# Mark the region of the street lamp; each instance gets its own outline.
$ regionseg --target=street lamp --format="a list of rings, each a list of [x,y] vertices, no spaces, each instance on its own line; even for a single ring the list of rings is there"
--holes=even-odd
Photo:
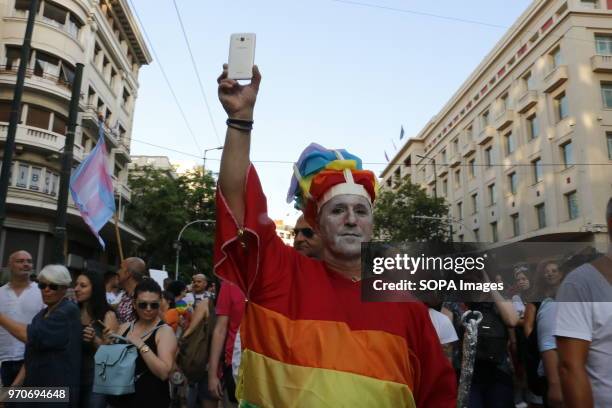
[[[203,173],[205,172],[206,168],[205,169],[206,161],[206,156],[208,151],[221,150],[225,147],[223,146],[218,146],[218,147],[206,149],[204,149],[203,162]]]
[[[420,158],[431,160],[432,164],[433,164],[434,180],[434,188],[433,190],[434,194],[434,198],[437,199],[437,183],[436,164],[435,159],[425,155],[417,155],[419,154],[415,155]]]
[[[180,256],[181,244],[180,240],[183,233],[188,227],[194,224],[199,223],[210,224],[214,224],[216,220],[193,220],[195,221],[188,222],[180,231],[176,240],[173,245],[176,250],[176,255],[175,276],[175,280],[179,279],[178,278],[179,260]]]

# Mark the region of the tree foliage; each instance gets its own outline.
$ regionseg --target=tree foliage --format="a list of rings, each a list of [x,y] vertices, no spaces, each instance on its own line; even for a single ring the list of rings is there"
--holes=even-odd
[[[395,191],[383,191],[376,200],[374,211],[375,235],[379,238],[395,242],[437,241],[442,242],[448,241],[448,223],[441,219],[446,219],[449,211],[448,206],[443,198],[435,198],[428,196],[425,190],[419,186],[411,183],[408,179],[396,180]],[[441,220],[429,220],[412,218],[414,216],[422,216],[437,217]]]
[[[132,190],[132,199],[126,210],[126,221],[140,231],[146,238],[145,242],[138,248],[139,254],[154,269],[161,269],[164,264],[167,270],[174,272],[176,255],[174,244],[181,229],[189,222],[196,220],[215,220],[215,181],[209,172],[203,174],[201,167],[196,167],[186,173],[173,177],[166,171],[145,166],[131,173],[129,179],[129,185]],[[214,224],[197,223],[187,228],[182,235],[179,272],[185,279],[197,271],[212,275],[212,256],[214,236]]]

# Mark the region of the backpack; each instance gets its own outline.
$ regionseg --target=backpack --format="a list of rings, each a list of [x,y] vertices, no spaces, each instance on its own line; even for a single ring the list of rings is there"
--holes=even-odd
[[[101,345],[98,349],[94,357],[95,362],[93,392],[108,395],[121,395],[135,393],[135,383],[139,376],[135,376],[136,360],[138,356],[138,351],[134,345],[128,341],[125,337],[113,334],[112,337],[126,343]],[[162,325],[159,325],[141,336],[143,338],[156,331]],[[134,323],[130,323],[129,332],[133,329]]]
[[[199,322],[197,327],[190,334],[179,339],[177,361],[178,366],[186,377],[192,382],[199,381],[206,378],[211,339],[216,319],[214,309],[209,302],[209,315],[208,319],[203,319]]]
[[[496,312],[492,303],[481,303],[472,310],[478,310],[482,313],[483,318],[478,327],[478,334],[476,360],[485,361],[496,364],[503,363],[507,357],[507,353],[508,331],[500,316]]]

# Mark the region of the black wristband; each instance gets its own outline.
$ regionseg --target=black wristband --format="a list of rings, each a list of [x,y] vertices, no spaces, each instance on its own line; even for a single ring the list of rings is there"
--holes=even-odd
[[[227,126],[235,129],[242,130],[252,130],[254,121],[250,120],[244,120],[238,119],[228,118],[226,122]]]

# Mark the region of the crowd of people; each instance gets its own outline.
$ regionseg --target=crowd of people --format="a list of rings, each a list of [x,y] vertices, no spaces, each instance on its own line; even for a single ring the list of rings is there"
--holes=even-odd
[[[303,213],[295,224],[293,248],[286,246],[276,234],[275,225],[267,215],[266,199],[249,156],[253,112],[261,78],[256,66],[248,86],[227,78],[226,66],[219,81],[219,98],[229,118],[218,184],[214,275],[194,274],[189,283],[167,278],[161,287],[148,274],[145,260],[134,257],[122,260],[117,272],[69,271],[64,265],[47,265],[36,275],[30,253],[18,251],[8,257],[9,282],[0,288],[0,369],[2,386],[69,387],[71,407],[261,407],[458,407],[482,408],[541,407],[612,407],[612,249],[605,254],[583,254],[563,259],[549,259],[536,264],[516,263],[508,290],[488,292],[471,302],[364,302],[361,296],[361,244],[372,239],[376,177],[362,167],[361,159],[343,149],[331,151],[313,143],[297,160],[288,196]],[[472,350],[463,322],[467,310],[482,316]],[[605,214],[612,242],[612,198]],[[473,368],[468,362],[467,353],[473,354]]]

